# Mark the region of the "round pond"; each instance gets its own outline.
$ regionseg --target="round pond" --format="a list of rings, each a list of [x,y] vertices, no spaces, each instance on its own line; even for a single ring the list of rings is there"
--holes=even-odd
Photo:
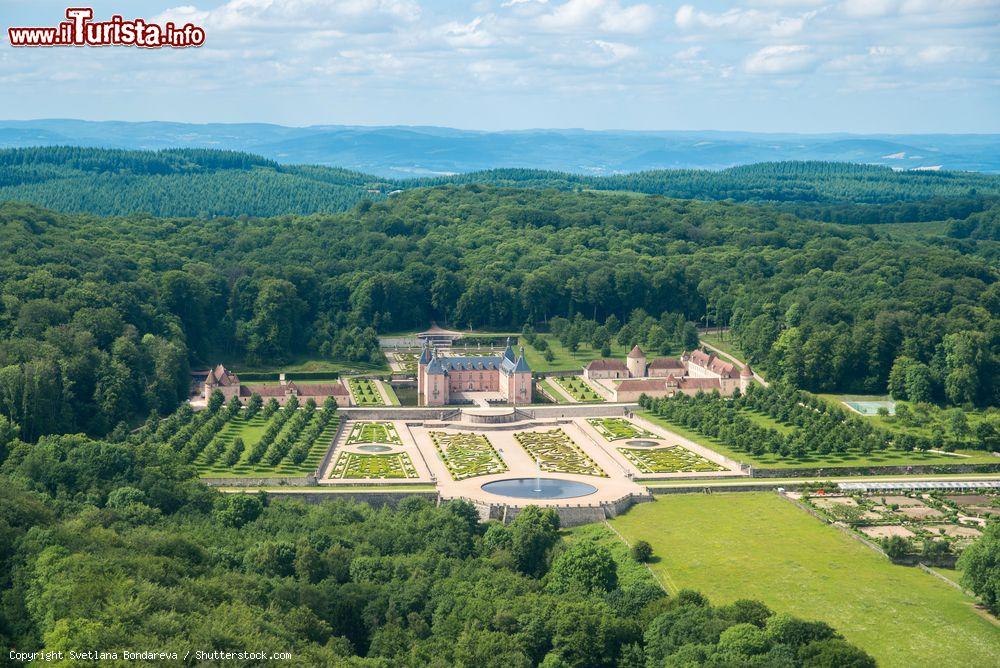
[[[532,478],[518,478],[495,481],[482,485],[481,490],[500,496],[522,499],[564,499],[584,496],[595,493],[598,489],[591,484],[569,480],[545,478],[540,479]]]
[[[654,447],[659,445],[658,441],[646,440],[630,440],[626,442],[626,446],[635,447]]]
[[[366,452],[387,452],[392,450],[391,446],[370,444],[368,445],[363,445],[357,446],[358,450]]]

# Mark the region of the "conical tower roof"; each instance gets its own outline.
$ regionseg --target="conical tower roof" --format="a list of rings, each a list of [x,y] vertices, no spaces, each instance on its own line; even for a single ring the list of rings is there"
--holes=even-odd
[[[633,348],[628,355],[629,358],[644,358],[647,356],[637,343]]]

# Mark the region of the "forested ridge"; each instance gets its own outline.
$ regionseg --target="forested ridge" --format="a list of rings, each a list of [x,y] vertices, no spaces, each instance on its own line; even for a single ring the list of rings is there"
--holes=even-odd
[[[247,153],[198,149],[173,149],[154,152],[67,147],[43,147],[0,150],[0,200],[26,201],[57,210],[120,216],[140,212],[163,216],[272,215],[344,211],[363,199],[379,200],[394,191],[430,186],[475,184],[574,191],[589,190],[627,191],[678,198],[764,202],[802,217],[845,224],[871,224],[963,219],[996,205],[1000,196],[1000,176],[967,172],[897,171],[879,166],[821,162],[762,163],[721,170],[659,170],[608,176],[587,176],[541,170],[507,168],[432,178],[392,180],[331,167],[281,164]]]
[[[226,357],[273,365],[304,353],[340,360],[380,362],[376,333],[424,327],[432,320],[463,327],[520,330],[526,323],[544,331],[554,316],[574,320],[587,337],[598,331],[663,347],[690,338],[677,328],[689,321],[731,325],[743,350],[770,375],[814,391],[885,392],[893,371],[912,398],[979,406],[997,404],[998,305],[1000,301],[994,241],[970,239],[951,241],[875,234],[870,228],[816,223],[756,206],[587,192],[573,193],[469,185],[419,189],[339,214],[253,218],[172,219],[135,216],[120,219],[61,214],[15,203],[0,207],[2,306],[0,313],[0,413],[14,419],[28,440],[46,433],[83,431],[96,435],[137,423],[151,411],[168,414],[187,393],[187,369]],[[650,335],[655,323],[677,336]]]

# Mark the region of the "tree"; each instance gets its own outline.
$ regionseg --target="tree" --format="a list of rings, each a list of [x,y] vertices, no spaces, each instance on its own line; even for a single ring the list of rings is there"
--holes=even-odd
[[[222,407],[225,402],[225,398],[220,390],[217,389],[213,390],[208,399],[206,407],[208,412],[212,414],[216,413]]]
[[[1000,614],[1000,523],[995,522],[988,525],[979,539],[963,551],[957,565],[962,572],[962,584],[978,596],[993,614]]]
[[[595,592],[608,592],[617,585],[617,566],[610,552],[606,547],[590,541],[582,541],[573,544],[555,559],[548,575],[548,588],[552,591],[559,593],[576,590],[589,594]]]
[[[630,556],[636,561],[640,563],[646,563],[650,561],[653,552],[650,544],[647,541],[639,539],[630,547]]]
[[[527,506],[518,514],[510,525],[511,537],[511,552],[519,570],[529,575],[537,575],[543,572],[547,565],[545,556],[558,539],[559,517],[554,509],[548,508],[543,510],[535,506]]]

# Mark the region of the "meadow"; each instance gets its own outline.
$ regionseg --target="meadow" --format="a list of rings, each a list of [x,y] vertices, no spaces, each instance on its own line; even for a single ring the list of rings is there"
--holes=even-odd
[[[675,494],[638,506],[609,523],[629,542],[644,539],[653,546],[652,572],[667,589],[696,588],[718,605],[742,598],[759,599],[775,610],[828,622],[887,667],[938,666],[997,666],[1000,626],[978,613],[971,598],[936,578],[913,567],[895,565],[836,528],[820,522],[778,495],[766,493]]]

